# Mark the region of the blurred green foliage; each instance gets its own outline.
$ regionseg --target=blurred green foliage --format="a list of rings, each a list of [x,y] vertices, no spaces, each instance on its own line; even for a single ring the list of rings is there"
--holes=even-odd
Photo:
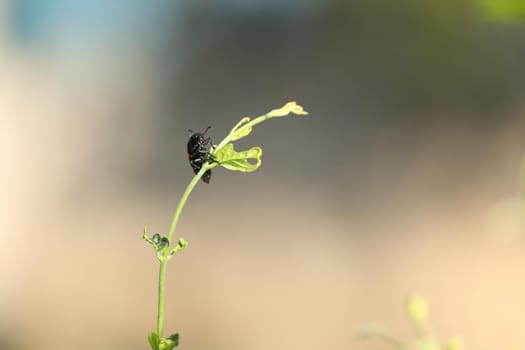
[[[514,19],[518,19],[525,20],[525,1],[521,0],[479,0],[482,5],[485,9],[487,13],[491,18],[503,20]]]
[[[404,306],[407,315],[415,328],[416,334],[414,338],[408,341],[403,341],[390,334],[386,327],[376,324],[370,325],[361,332],[361,335],[367,338],[371,338],[380,340],[387,344],[394,350],[464,350],[465,346],[463,340],[457,337],[451,338],[447,342],[443,343],[438,340],[434,333],[432,325],[429,318],[429,310],[428,303],[425,297],[417,293],[412,293],[406,298]]]
[[[418,119],[455,118],[449,111],[467,111],[461,118],[488,123],[494,122],[493,113],[518,98],[518,93],[523,87],[523,60],[523,38],[518,26],[493,25],[496,10],[491,7],[492,2],[508,2],[514,0],[429,0],[425,1],[411,0],[396,1],[380,0],[364,0],[344,1],[340,0],[342,10],[330,23],[333,35],[321,52],[334,52],[347,49],[347,56],[352,60],[336,61],[342,68],[346,63],[348,81],[358,81],[363,90],[374,94],[374,107],[383,109],[393,123],[399,123],[401,118],[413,119],[416,114]]]

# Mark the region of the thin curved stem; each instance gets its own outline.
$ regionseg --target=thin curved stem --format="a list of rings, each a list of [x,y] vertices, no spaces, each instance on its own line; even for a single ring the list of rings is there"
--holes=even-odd
[[[165,259],[160,261],[159,279],[158,288],[158,306],[157,329],[157,333],[162,339],[163,333],[164,309],[164,303],[165,297],[164,299],[165,287],[164,289],[165,281],[165,276],[167,261],[169,260]]]
[[[176,209],[167,237],[171,245],[173,235],[178,221],[183,208],[191,192],[205,172],[210,169],[216,166],[218,164],[209,164],[205,163],[197,174],[193,178],[187,187]]]
[[[218,164],[204,164],[201,169],[193,178],[187,187],[178,205],[172,221],[170,229],[167,237],[170,243],[171,243],[174,232],[179,218],[183,208],[191,192],[206,171],[216,166]],[[162,259],[160,259],[160,263],[158,287],[158,304],[157,327],[157,333],[161,338],[163,335],[164,311],[165,289],[165,282],[166,268],[168,260],[166,256]]]

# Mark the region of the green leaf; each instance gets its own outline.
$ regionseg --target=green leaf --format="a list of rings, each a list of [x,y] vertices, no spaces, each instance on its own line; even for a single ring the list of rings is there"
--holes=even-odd
[[[159,350],[172,350],[177,344],[171,339],[161,338],[159,345]]]
[[[158,334],[154,332],[148,338],[148,340],[152,349],[153,350],[171,350],[179,344],[179,337],[178,333],[170,335],[168,338],[161,338]]]
[[[262,162],[261,158],[262,154],[262,149],[259,147],[253,147],[246,151],[238,152],[234,150],[233,144],[229,143],[219,150],[213,155],[214,159],[222,166],[227,169],[230,170],[245,172],[251,172],[256,170],[260,166]],[[250,163],[249,160],[255,160],[255,164]]]
[[[153,332],[148,336],[148,340],[152,350],[159,350],[159,336],[157,333]]]

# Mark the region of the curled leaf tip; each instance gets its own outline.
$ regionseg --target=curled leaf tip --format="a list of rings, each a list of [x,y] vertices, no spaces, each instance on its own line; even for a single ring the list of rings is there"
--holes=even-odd
[[[282,107],[281,108],[270,111],[269,116],[272,117],[276,117],[283,116],[287,115],[291,113],[298,115],[306,115],[309,113],[304,110],[302,106],[298,105],[295,101],[292,101],[287,103]]]
[[[170,257],[179,252],[183,250],[187,247],[188,243],[183,237],[179,238],[179,239],[176,247],[170,251]]]
[[[180,239],[179,237],[178,246],[181,246],[179,247],[184,248],[188,245],[188,241],[186,241],[182,236]]]
[[[289,105],[291,109],[291,112],[298,115],[308,115],[308,112],[304,110],[302,106],[298,105],[297,105],[295,101],[293,101],[286,104],[285,107]]]

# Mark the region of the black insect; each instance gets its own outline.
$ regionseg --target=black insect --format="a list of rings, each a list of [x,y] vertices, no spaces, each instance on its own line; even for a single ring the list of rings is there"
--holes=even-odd
[[[208,126],[204,132],[200,133],[190,130],[188,131],[192,133],[188,141],[187,146],[187,150],[188,154],[189,162],[195,174],[199,172],[206,161],[212,160],[209,155],[208,147],[210,144],[211,140],[209,137],[205,139],[205,133],[212,127]],[[202,179],[205,183],[209,183],[211,176],[211,169],[203,173]]]

